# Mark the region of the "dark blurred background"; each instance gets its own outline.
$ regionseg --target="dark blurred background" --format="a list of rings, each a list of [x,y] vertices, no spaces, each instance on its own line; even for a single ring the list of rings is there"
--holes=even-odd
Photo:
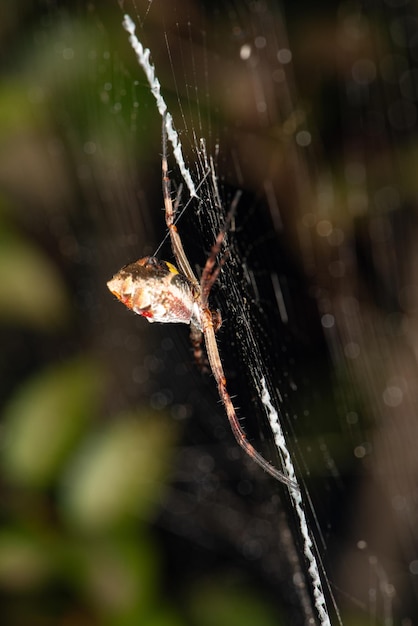
[[[148,47],[195,179],[202,175],[201,136],[214,160],[223,205],[215,218],[193,203],[178,225],[194,266],[201,267],[237,189],[243,192],[229,239],[233,251],[213,296],[224,320],[218,342],[230,386],[247,432],[273,455],[257,401],[256,359],[266,365],[302,484],[312,533],[325,570],[324,583],[334,624],[340,623],[331,604],[334,597],[343,624],[413,624],[418,621],[417,454],[417,180],[418,18],[415,4],[406,0],[374,2],[306,2],[102,1],[18,0],[0,7],[0,334],[1,466],[0,593],[5,625],[234,625],[307,624],[314,615],[298,529],[285,490],[260,472],[237,450],[212,379],[195,369],[186,328],[153,326],[123,310],[106,289],[106,281],[124,264],[154,251],[165,236],[161,181],[161,119],[121,24],[125,10],[135,20],[142,43]],[[230,300],[236,287],[243,298],[241,309]],[[171,158],[174,190],[182,180]],[[160,254],[173,260],[168,240]]]

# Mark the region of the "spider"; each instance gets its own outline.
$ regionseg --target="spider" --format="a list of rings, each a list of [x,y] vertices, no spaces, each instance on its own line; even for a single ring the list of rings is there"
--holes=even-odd
[[[220,273],[225,257],[217,265],[216,258],[219,253],[226,234],[228,219],[218,235],[203,269],[200,281],[196,278],[185,253],[180,236],[174,221],[177,202],[173,208],[168,171],[165,126],[163,122],[162,188],[164,201],[166,223],[171,240],[172,249],[178,268],[166,261],[161,260],[154,256],[144,257],[121,268],[107,284],[109,289],[127,308],[144,317],[150,322],[177,323],[191,324],[191,338],[197,360],[201,360],[201,344],[203,335],[209,364],[217,385],[219,395],[225,408],[230,425],[237,442],[249,456],[262,468],[277,480],[291,487],[296,487],[295,483],[269,462],[258,452],[248,440],[240,424],[231,398],[227,389],[226,380],[215,335],[221,324],[220,312],[210,310],[208,301],[211,290]]]

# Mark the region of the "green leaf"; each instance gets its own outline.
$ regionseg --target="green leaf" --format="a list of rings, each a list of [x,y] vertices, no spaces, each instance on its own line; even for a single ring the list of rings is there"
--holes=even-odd
[[[43,331],[60,327],[68,320],[70,308],[69,299],[63,283],[62,278],[53,264],[37,247],[14,234],[4,232],[0,239],[0,319],[9,323],[26,325]]]
[[[134,516],[147,517],[154,511],[162,491],[174,438],[173,425],[162,413],[148,411],[139,416],[125,415],[118,418],[105,429],[93,436],[74,461],[67,476],[63,493],[64,506],[68,516],[75,524],[87,529],[105,529],[129,520]]]
[[[7,589],[13,591],[22,591],[36,587],[42,584],[52,571],[52,566],[49,553],[45,548],[37,539],[15,529],[3,529],[0,534],[0,585],[3,589]]]
[[[53,482],[59,469],[64,463],[69,452],[95,412],[100,381],[96,364],[82,360],[76,360],[43,372],[25,383],[16,393],[5,410],[3,438],[4,446],[2,461],[5,475],[11,480],[25,486],[44,486]]]

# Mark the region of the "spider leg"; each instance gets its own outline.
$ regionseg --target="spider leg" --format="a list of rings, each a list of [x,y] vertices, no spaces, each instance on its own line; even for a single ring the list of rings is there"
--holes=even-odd
[[[211,312],[207,308],[204,312],[203,325],[207,354],[211,368],[218,386],[218,391],[225,408],[229,422],[236,440],[243,450],[264,470],[276,479],[289,487],[299,490],[298,485],[279,470],[272,465],[259,453],[256,450],[248,440],[240,424],[230,396],[226,386],[226,380],[221,362],[214,331]]]
[[[180,183],[177,190],[176,198],[174,203],[173,212],[173,218],[177,213],[179,205],[180,204],[182,191],[183,185]]]
[[[193,323],[191,323],[190,338],[193,348],[195,362],[201,371],[206,373],[209,372],[209,363],[204,350],[202,346],[203,342],[203,334],[201,330]]]
[[[203,269],[200,282],[202,298],[202,305],[206,308],[208,301],[210,292],[219,275],[221,269],[227,258],[228,252],[225,253],[221,258],[217,266],[216,263],[216,258],[219,252],[226,233],[226,232],[223,228],[220,232],[208,258]]]
[[[218,234],[209,256],[203,269],[200,282],[201,288],[203,306],[206,307],[208,302],[210,292],[219,275],[220,271],[228,256],[228,250],[223,254],[217,266],[216,263],[216,258],[221,250],[222,244],[227,233],[241,195],[239,190],[235,195],[235,196],[227,215],[224,225]]]
[[[198,282],[188,261],[176,226],[174,223],[175,211],[173,207],[173,203],[171,198],[170,181],[168,174],[167,151],[167,143],[165,123],[165,118],[163,118],[162,131],[163,142],[162,169],[162,187],[165,211],[166,224],[169,230],[173,252],[179,269],[197,289],[199,289]],[[175,201],[177,206],[179,198]]]

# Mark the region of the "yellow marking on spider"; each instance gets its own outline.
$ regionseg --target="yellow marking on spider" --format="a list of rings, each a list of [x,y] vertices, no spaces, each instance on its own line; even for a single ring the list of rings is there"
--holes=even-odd
[[[164,261],[169,271],[174,274],[179,274],[179,272],[177,268],[172,264],[166,261]]]

